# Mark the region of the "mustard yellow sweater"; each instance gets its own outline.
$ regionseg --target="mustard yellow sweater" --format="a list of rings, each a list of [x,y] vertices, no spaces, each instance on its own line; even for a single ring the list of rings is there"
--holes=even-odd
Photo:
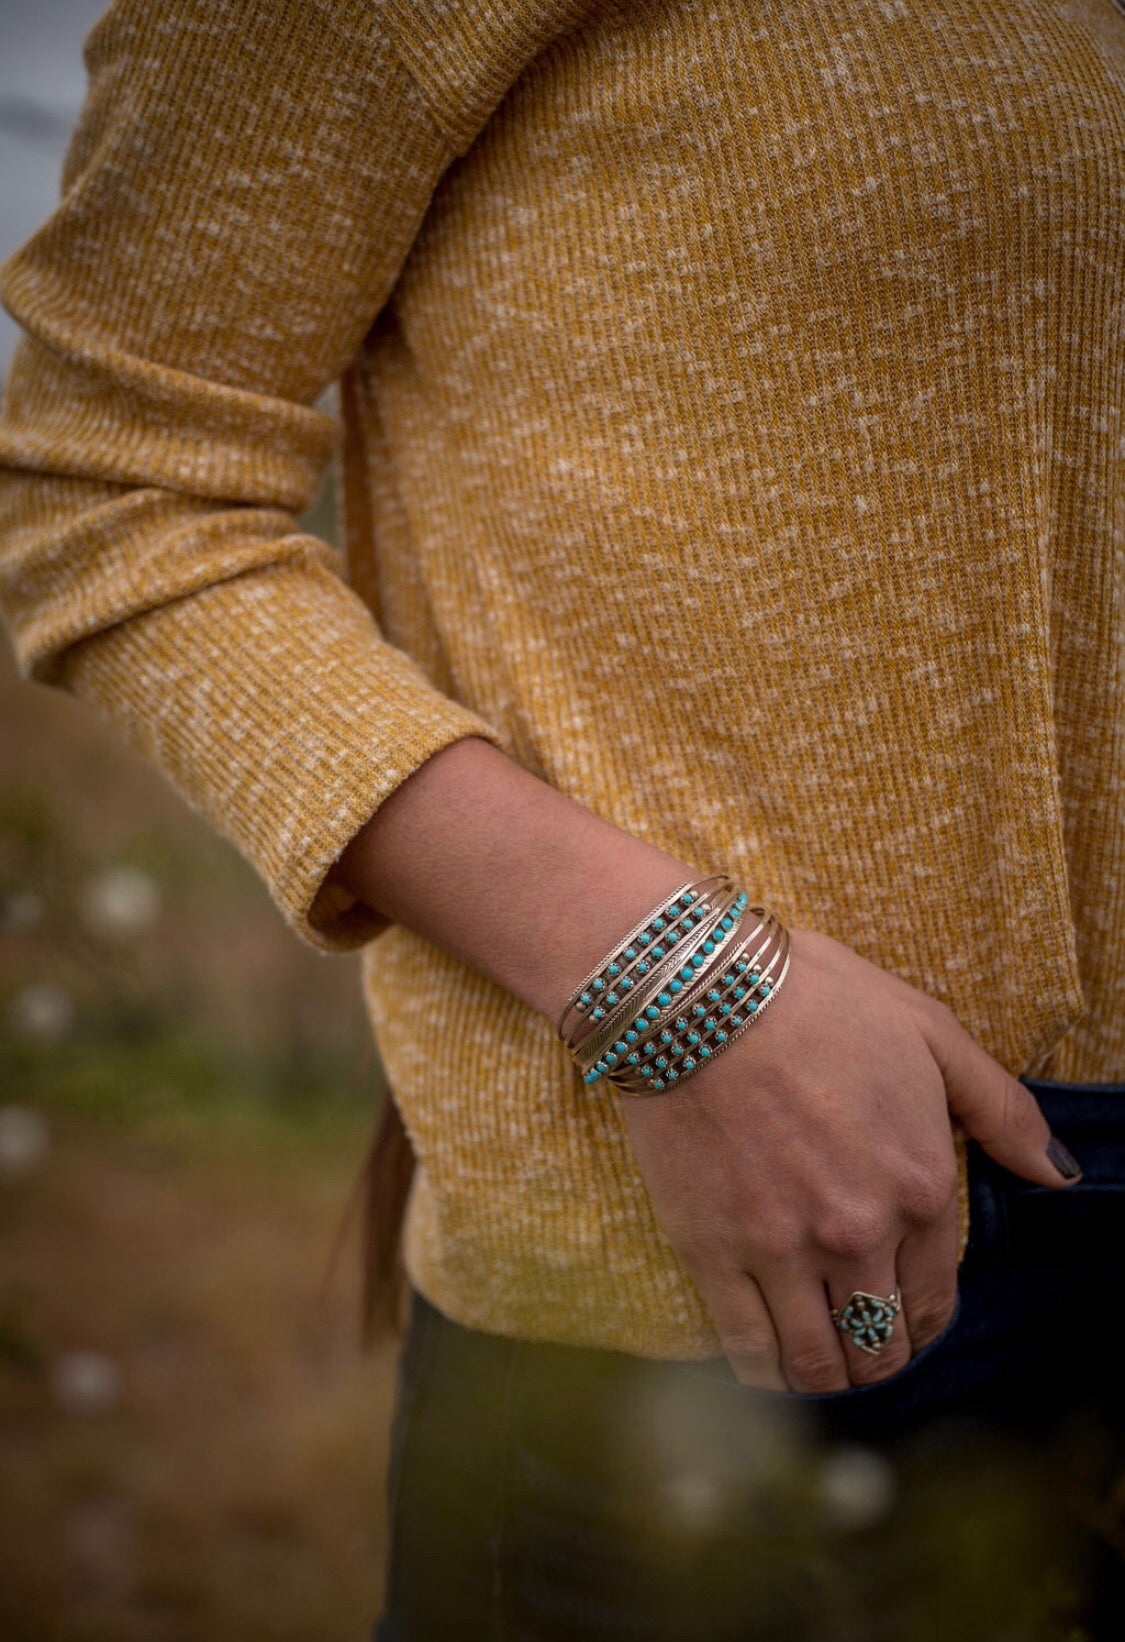
[[[545,781],[702,871],[724,868],[790,922],[819,928],[944,1001],[1007,1068],[1070,1081],[1125,1080],[1125,493],[1121,411],[1125,356],[1125,20],[1110,0],[271,0],[116,0],[86,39],[89,94],[67,153],[58,208],[2,268],[3,303],[23,328],[0,421],[0,601],[23,672],[94,703],[256,865],[293,928],[326,952],[363,947],[365,989],[381,1052],[421,1163],[406,1226],[408,1271],[451,1317],[491,1331],[691,1358],[720,1350],[704,1308],[655,1221],[613,1096],[582,1084],[550,1022],[421,939],[323,891],[327,870],[366,818],[432,753],[464,735],[483,735]],[[341,453],[347,562],[296,526],[335,451]],[[320,407],[338,381],[340,418]]]

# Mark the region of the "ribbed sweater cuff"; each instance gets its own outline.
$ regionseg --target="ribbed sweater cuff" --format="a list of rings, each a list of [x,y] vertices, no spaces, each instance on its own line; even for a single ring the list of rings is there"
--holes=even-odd
[[[436,751],[474,734],[501,746],[500,735],[476,714],[433,688],[410,658],[381,639],[368,612],[321,561],[324,545],[307,537],[308,549],[287,562],[240,575],[118,624],[73,646],[61,660],[61,684],[102,711],[138,750],[156,763],[191,805],[237,846],[259,872],[287,922],[306,942],[326,952],[352,950],[375,938],[388,921],[324,880],[346,846],[387,797]]]

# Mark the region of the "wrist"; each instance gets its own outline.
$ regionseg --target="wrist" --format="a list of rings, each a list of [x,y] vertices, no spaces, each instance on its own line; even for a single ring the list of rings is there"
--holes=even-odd
[[[626,832],[527,771],[482,737],[465,737],[434,754],[389,797],[344,851],[331,878],[392,922],[405,925],[513,993],[555,1024],[570,993],[620,936],[666,893],[698,873],[668,853]]]

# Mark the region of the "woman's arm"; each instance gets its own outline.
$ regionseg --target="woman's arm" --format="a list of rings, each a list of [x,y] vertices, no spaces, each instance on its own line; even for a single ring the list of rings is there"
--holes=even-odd
[[[67,150],[56,210],[0,268],[0,300],[22,328],[0,406],[0,608],[24,676],[62,687],[100,711],[256,867],[287,920],[308,942],[330,950],[354,949],[382,928],[372,912],[321,892],[326,874],[359,827],[397,785],[440,748],[468,735],[500,740],[481,716],[434,687],[411,657],[386,641],[330,546],[300,529],[341,432],[320,397],[351,363],[391,291],[452,151],[368,1],[113,0],[84,41],[88,91]]]
[[[817,931],[791,928],[791,970],[772,1008],[720,1058],[668,1094],[638,1099],[617,1096],[604,1083],[597,1098],[620,1099],[634,1152],[658,1216],[707,1305],[731,1363],[746,1384],[821,1393],[888,1376],[948,1323],[956,1300],[957,1174],[950,1113],[1001,1163],[1043,1186],[1069,1183],[1046,1152],[1051,1136],[1031,1093],[973,1040],[946,1007]],[[514,764],[498,748],[471,736],[435,754],[396,790],[350,844],[329,879],[493,979],[554,1022],[572,990],[627,929],[680,882],[720,868],[722,863],[683,863],[608,823]],[[883,1355],[873,1358],[844,1345],[828,1314],[856,1288],[885,1295],[899,1286],[906,1314]]]
[[[431,758],[381,806],[348,847],[330,878],[390,920],[404,923],[556,1022],[572,989],[611,944],[669,890],[700,875],[696,869],[627,833],[526,771],[487,741],[466,737]]]

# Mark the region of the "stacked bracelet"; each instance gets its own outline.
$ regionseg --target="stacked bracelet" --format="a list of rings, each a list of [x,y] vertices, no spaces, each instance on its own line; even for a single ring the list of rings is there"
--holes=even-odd
[[[675,944],[683,931],[707,906],[707,892],[722,889],[731,883],[723,874],[697,882],[681,885],[670,897],[631,930],[616,949],[581,982],[564,1009],[557,1026],[558,1034],[567,1042],[567,1023],[574,1014],[600,1022],[621,996],[632,989],[638,977],[646,975],[662,953],[661,942]]]
[[[681,929],[669,928],[651,950],[652,966],[644,981],[626,1001],[625,1011],[656,1023],[662,1013],[674,1005],[688,983],[697,979],[711,954],[731,941],[748,898],[728,882],[724,894],[709,903],[697,902],[683,920]],[[618,1038],[620,1017],[615,1011],[603,1022],[590,1030],[577,1044],[570,1045],[582,1071],[587,1073]]]
[[[605,1078],[625,1095],[648,1095],[674,1087],[710,1062],[755,1021],[780,988],[789,968],[789,935],[774,913],[764,906],[749,907],[747,893],[737,890],[726,874],[683,885],[633,928],[575,990],[561,1014],[557,1029],[588,1085]]]

